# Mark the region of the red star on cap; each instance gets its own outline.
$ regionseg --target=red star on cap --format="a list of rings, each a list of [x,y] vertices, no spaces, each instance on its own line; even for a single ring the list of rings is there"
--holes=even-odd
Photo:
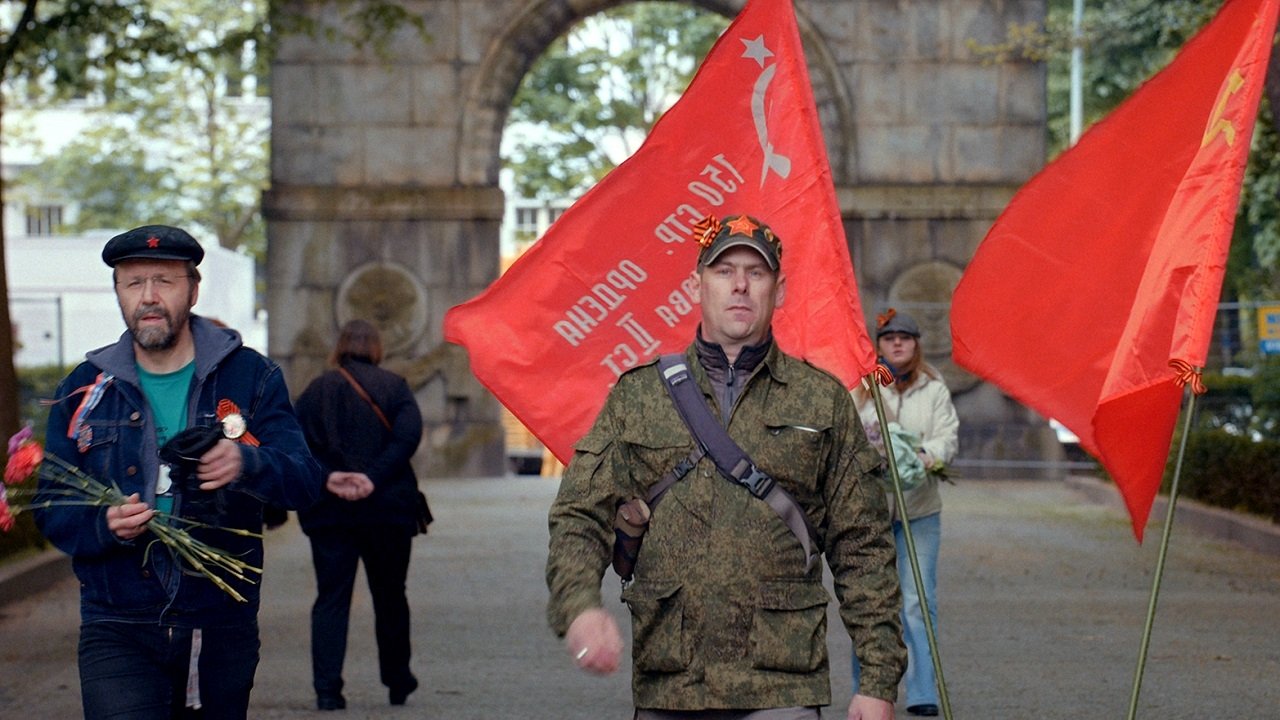
[[[731,234],[741,234],[749,237],[760,227],[747,216],[741,216],[727,223],[729,229]]]
[[[146,243],[149,248],[157,248],[160,242],[158,238],[154,236],[152,236],[147,239]]]

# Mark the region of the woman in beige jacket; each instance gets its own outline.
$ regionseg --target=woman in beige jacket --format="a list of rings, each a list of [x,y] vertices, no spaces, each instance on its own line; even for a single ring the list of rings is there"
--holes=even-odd
[[[937,370],[922,359],[919,325],[909,316],[891,309],[877,319],[876,341],[881,360],[893,373],[895,382],[881,393],[888,423],[896,423],[919,439],[917,453],[926,472],[919,483],[904,492],[904,503],[916,552],[931,623],[937,632],[936,569],[940,545],[940,515],[939,470],[952,460],[958,448],[958,421],[949,391]],[[939,699],[920,599],[909,564],[901,517],[890,495],[898,568],[903,597],[902,621],[908,654],[906,681],[908,714],[919,716],[937,716]],[[880,434],[874,400],[861,386],[853,391],[861,418],[872,436]],[[853,680],[856,693],[861,670],[855,657],[853,664]]]

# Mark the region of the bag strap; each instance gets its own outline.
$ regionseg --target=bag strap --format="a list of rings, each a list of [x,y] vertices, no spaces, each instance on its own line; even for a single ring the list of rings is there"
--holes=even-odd
[[[350,384],[360,397],[368,403],[384,426],[389,430],[391,429],[391,424],[381,409],[373,400],[367,392],[351,373],[340,365],[337,369]]]
[[[741,485],[775,511],[799,541],[806,555],[806,571],[811,569],[819,553],[816,531],[794,497],[766,473],[757,467],[746,452],[731,438],[723,424],[713,415],[681,354],[672,354],[659,357],[658,366],[665,386],[682,418],[702,452],[710,456],[722,476],[731,481]]]

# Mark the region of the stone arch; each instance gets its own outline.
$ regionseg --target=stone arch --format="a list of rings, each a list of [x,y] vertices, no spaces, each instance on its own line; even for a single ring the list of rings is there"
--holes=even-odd
[[[403,373],[414,379],[430,439],[426,475],[500,474],[503,453],[497,403],[470,374],[465,352],[443,340],[443,313],[483,290],[498,273],[504,197],[498,188],[499,148],[511,102],[526,71],[555,39],[580,19],[636,0],[415,0],[408,4],[430,30],[396,28],[383,49],[355,46],[342,37],[300,32],[283,36],[272,59],[272,179],[262,201],[268,236],[269,349],[296,392],[323,365],[344,283],[353,269],[374,261],[401,267],[417,279],[427,321],[406,337]],[[894,281],[907,267],[936,261],[963,267],[1009,196],[1044,163],[1045,73],[1043,65],[1020,60],[992,64],[974,53],[970,44],[998,41],[1010,25],[1044,20],[1046,0],[902,0],[875,2],[796,0],[795,11],[864,309],[892,302]],[[957,397],[966,456],[1007,457],[1005,448],[1020,447],[1032,426],[994,387],[981,385]],[[285,0],[286,5],[322,24],[335,18],[333,3]],[[732,18],[747,0],[678,0]]]
[[[644,0],[590,0],[584,3],[565,0],[531,0],[512,16],[490,43],[482,61],[467,88],[460,124],[459,180],[465,185],[496,185],[500,168],[499,148],[508,112],[523,77],[551,43],[576,23],[599,12]],[[848,88],[839,81],[840,72],[826,43],[807,18],[797,11],[797,19],[810,68],[811,78],[834,175],[839,180],[847,177],[846,148],[853,146],[852,102]],[[685,0],[683,4],[695,6],[733,19],[745,4],[743,0]]]

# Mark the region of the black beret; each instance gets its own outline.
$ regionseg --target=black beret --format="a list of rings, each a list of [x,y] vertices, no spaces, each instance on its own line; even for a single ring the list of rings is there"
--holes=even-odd
[[[179,228],[162,225],[147,225],[127,231],[110,239],[102,250],[102,259],[108,266],[115,267],[120,261],[131,259],[174,260],[189,261],[197,265],[201,262],[204,256],[204,250],[190,234]]]

